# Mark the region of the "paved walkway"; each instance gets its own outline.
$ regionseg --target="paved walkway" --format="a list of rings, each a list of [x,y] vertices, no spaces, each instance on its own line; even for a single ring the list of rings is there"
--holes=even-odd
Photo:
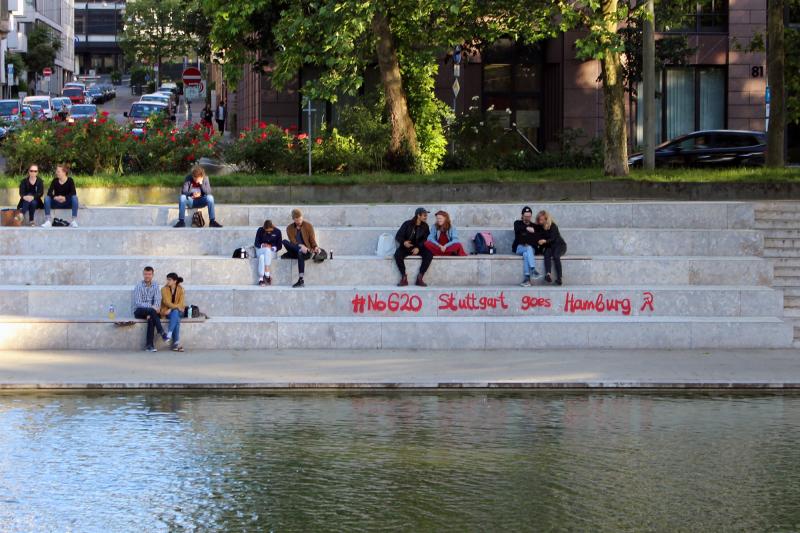
[[[578,351],[486,352],[316,351],[212,351],[177,353],[162,351],[154,354],[142,352],[98,352],[0,351],[0,388],[173,388],[190,387],[209,388],[254,387],[277,388],[393,388],[452,387],[613,388],[717,388],[740,387],[800,388],[800,350],[631,351]]]

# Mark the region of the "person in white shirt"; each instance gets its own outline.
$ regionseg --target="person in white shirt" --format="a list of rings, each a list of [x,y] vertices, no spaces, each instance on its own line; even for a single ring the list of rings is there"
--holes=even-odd
[[[226,105],[224,100],[220,100],[215,113],[215,117],[218,127],[219,133],[224,133],[224,127],[226,116]]]

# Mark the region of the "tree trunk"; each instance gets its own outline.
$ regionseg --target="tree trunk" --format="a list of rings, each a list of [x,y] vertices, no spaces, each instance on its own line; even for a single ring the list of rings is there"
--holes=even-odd
[[[785,163],[785,129],[786,125],[784,71],[785,63],[784,26],[784,0],[768,0],[768,16],[767,39],[768,44],[767,55],[768,84],[770,89],[769,120],[767,135],[767,145],[766,166],[771,167],[783,167]]]
[[[419,151],[415,127],[408,110],[407,98],[403,87],[399,63],[387,17],[382,13],[376,13],[371,24],[372,31],[377,40],[376,50],[378,59],[381,80],[383,87],[391,124],[391,137],[389,151],[393,154],[400,154],[405,146],[415,157]]]
[[[604,112],[604,174],[612,176],[628,176],[627,136],[625,118],[625,104],[623,78],[620,53],[608,47],[604,51],[601,63],[603,74]],[[618,0],[602,0],[603,23],[607,32],[617,32],[617,23],[615,15],[618,8]]]

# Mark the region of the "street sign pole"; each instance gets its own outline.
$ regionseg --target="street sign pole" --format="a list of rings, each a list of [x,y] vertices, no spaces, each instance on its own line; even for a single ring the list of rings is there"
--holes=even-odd
[[[312,174],[312,102],[310,97],[307,98],[308,130],[308,136],[307,140],[308,150],[308,175],[311,176]]]
[[[453,91],[453,120],[455,121],[457,105],[457,99],[460,89],[459,79],[460,77],[461,50],[461,46],[457,45],[454,50],[453,57],[453,64],[454,82],[452,87]],[[455,151],[455,140],[453,135],[451,133],[451,154],[454,155]]]

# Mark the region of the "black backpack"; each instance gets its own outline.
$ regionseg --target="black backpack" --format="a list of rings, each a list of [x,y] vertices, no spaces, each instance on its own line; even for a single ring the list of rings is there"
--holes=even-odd
[[[205,220],[203,216],[201,211],[198,210],[193,214],[192,219],[192,227],[201,228],[205,226]]]

